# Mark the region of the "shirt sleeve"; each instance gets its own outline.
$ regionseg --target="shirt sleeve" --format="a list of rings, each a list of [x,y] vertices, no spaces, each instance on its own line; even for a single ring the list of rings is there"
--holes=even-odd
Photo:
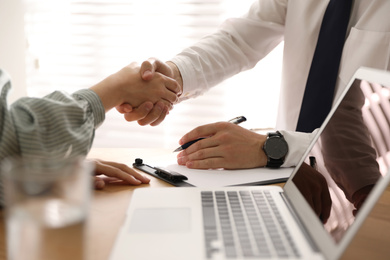
[[[0,160],[13,155],[30,156],[43,156],[48,158],[70,156],[85,156],[90,150],[94,137],[94,130],[105,120],[105,111],[102,103],[98,95],[91,90],[86,89],[78,91],[72,95],[57,91],[50,94],[42,98],[22,98],[18,100],[9,107],[7,104],[7,97],[8,93],[11,88],[11,83],[9,75],[0,69],[0,86],[1,90],[0,103]],[[4,204],[2,193],[3,187],[0,179],[0,207]]]
[[[306,133],[290,131],[280,130],[281,134],[283,135],[285,139],[288,144],[289,149],[285,159],[285,161],[282,167],[289,167],[296,166],[302,158],[318,131],[318,129],[316,129],[311,133]]]
[[[86,155],[90,149],[93,141],[95,129],[104,121],[105,115],[104,108],[98,95],[91,90],[86,89],[78,91],[71,95],[62,92],[56,91],[42,98],[21,98],[8,107],[7,102],[7,95],[11,85],[10,79],[6,73],[0,71],[0,82],[2,90],[0,100],[0,120],[1,124],[0,141],[0,159],[13,155],[19,155],[28,156],[32,155],[53,156],[63,156],[68,154],[77,155]]]
[[[287,0],[271,1],[267,1],[259,0],[253,4],[248,13],[241,17],[229,19],[224,22],[216,32],[203,38],[191,47],[185,49],[171,60],[176,64],[182,76],[183,82],[183,93],[180,98],[180,101],[200,95],[206,91],[211,87],[240,72],[254,67],[257,63],[278,45],[283,39]]]

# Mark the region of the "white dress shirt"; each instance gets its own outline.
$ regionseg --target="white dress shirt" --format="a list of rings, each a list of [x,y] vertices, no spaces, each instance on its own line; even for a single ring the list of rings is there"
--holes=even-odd
[[[228,19],[221,26],[218,31],[201,39],[198,43],[184,50],[172,59],[179,69],[183,79],[183,93],[181,100],[198,96],[211,87],[240,72],[251,68],[277,46],[280,42],[284,40],[283,65],[279,107],[276,128],[283,133],[289,145],[289,152],[284,167],[295,165],[300,158],[310,142],[313,135],[294,133],[298,119],[304,91],[323,16],[329,0],[257,0],[251,7],[248,13],[242,17]],[[340,65],[339,76],[337,80],[334,101],[340,95],[357,69],[363,66],[386,70],[390,70],[390,0],[355,0],[351,14],[349,26]]]

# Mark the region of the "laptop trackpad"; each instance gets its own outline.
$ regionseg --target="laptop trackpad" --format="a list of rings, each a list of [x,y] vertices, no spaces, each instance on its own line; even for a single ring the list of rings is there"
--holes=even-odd
[[[130,233],[185,233],[190,231],[191,219],[191,208],[144,208],[142,209],[135,209],[130,225],[129,230]]]

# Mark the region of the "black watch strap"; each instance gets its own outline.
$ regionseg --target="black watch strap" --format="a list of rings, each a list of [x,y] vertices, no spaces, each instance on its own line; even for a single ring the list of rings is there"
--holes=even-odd
[[[273,168],[279,168],[284,162],[284,160],[282,159],[276,159],[270,158],[267,160],[267,164],[266,167]]]
[[[269,139],[270,138],[275,136],[278,137],[283,137],[283,135],[278,131],[274,132],[268,132],[267,134]]]

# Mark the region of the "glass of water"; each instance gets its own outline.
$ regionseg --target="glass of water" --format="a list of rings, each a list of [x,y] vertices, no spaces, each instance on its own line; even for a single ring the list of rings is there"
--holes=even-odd
[[[14,158],[4,160],[1,165],[2,180],[6,210],[6,231],[7,253],[9,260],[58,260],[67,259],[78,260],[86,259],[86,248],[85,244],[87,215],[91,194],[91,173],[93,169],[93,164],[80,158],[57,159],[36,157],[32,158]]]

